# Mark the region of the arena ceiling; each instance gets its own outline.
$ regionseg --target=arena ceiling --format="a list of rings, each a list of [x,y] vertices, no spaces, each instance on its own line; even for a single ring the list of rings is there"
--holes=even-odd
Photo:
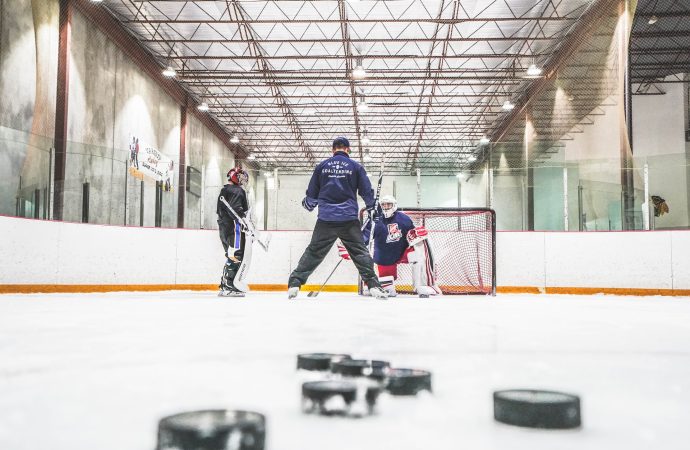
[[[617,0],[502,0],[276,1],[238,0],[154,1],[108,0],[102,4],[155,58],[161,67],[172,66],[178,80],[230,134],[238,135],[239,143],[262,169],[278,169],[291,172],[309,172],[317,161],[328,156],[332,138],[342,135],[350,138],[354,156],[374,165],[384,156],[388,173],[410,173],[419,167],[426,173],[452,173],[478,165],[496,141],[506,141],[524,113],[522,105],[545,88],[545,84],[568,60],[588,36],[597,34],[593,27],[617,5]],[[597,107],[593,96],[582,97],[581,106],[567,121],[572,124]],[[529,77],[530,64],[542,69],[544,77]],[[502,107],[508,100],[517,106],[510,111]],[[366,72],[362,77],[352,73],[361,67]],[[609,36],[601,52],[608,55]],[[482,138],[492,141],[488,146]]]

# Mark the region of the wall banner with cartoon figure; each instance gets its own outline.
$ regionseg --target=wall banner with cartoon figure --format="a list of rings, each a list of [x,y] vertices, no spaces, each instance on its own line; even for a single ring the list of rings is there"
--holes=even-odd
[[[142,180],[146,177],[153,180],[163,182],[163,189],[166,191],[171,191],[174,174],[174,161],[153,147],[146,145],[137,136],[132,136],[129,145],[129,168],[130,174]]]

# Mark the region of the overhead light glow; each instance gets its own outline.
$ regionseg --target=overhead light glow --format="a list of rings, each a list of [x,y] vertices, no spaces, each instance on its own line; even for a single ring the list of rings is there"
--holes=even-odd
[[[489,143],[490,143],[490,139],[487,137],[485,136],[481,138],[479,142],[481,143],[479,144],[485,145]]]
[[[269,171],[267,171],[262,174],[267,178],[271,178],[273,175],[273,173]]]
[[[542,69],[538,67],[533,62],[528,68],[526,72],[526,76],[529,78],[537,78],[541,77],[543,71]]]
[[[164,69],[162,73],[165,77],[172,78],[176,76],[176,70],[171,66],[169,66],[165,69]]]
[[[200,111],[205,112],[209,110],[209,106],[208,103],[204,102],[200,103],[197,108]]]
[[[357,105],[357,110],[360,112],[364,112],[368,110],[369,109],[369,105],[367,104],[365,100],[361,100]]]
[[[649,20],[648,23],[648,24],[652,25],[656,23],[659,19],[656,15],[652,15]]]
[[[369,152],[369,150],[366,150],[364,156],[363,155],[363,159],[365,162],[369,162],[373,159]]]
[[[249,154],[247,157],[248,160],[255,160],[256,158],[257,157],[253,154]]]
[[[364,69],[362,65],[358,65],[353,69],[352,73],[352,77],[355,79],[362,79],[366,77],[367,73],[365,69]]]
[[[469,162],[473,162],[477,160],[477,157],[475,155],[471,155],[468,158],[468,160]]]
[[[231,139],[230,138],[230,142],[236,144],[240,142],[240,140],[238,136],[237,135],[233,135]]]
[[[508,100],[507,100],[503,103],[502,108],[504,110],[509,111],[514,109],[515,107],[515,105]]]
[[[369,139],[366,131],[364,131],[362,136],[361,139],[361,144],[363,145],[367,145],[370,143],[370,139]]]

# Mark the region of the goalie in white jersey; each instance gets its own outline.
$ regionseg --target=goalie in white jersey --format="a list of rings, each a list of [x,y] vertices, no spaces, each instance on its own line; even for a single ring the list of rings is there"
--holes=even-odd
[[[381,198],[380,203],[381,213],[374,225],[373,237],[374,241],[374,248],[373,259],[376,265],[380,283],[390,296],[396,296],[395,281],[397,277],[397,265],[402,264],[410,264],[412,268],[413,284],[416,293],[423,297],[442,294],[436,283],[435,268],[426,228],[422,226],[415,227],[410,217],[397,209],[397,201],[393,196],[387,195]],[[368,244],[371,231],[371,221],[364,231],[364,240]],[[339,246],[339,255],[345,259],[350,258],[344,247]]]

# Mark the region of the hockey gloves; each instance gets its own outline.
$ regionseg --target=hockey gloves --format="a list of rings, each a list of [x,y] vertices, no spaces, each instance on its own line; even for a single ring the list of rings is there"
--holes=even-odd
[[[349,260],[351,259],[349,254],[347,250],[344,246],[340,245],[337,245],[338,251],[340,257],[345,260]]]
[[[428,232],[424,226],[419,226],[407,232],[407,240],[410,247],[411,247],[428,238]]]
[[[315,200],[305,196],[303,200],[302,201],[302,205],[306,210],[311,212],[315,209],[319,202]]]

